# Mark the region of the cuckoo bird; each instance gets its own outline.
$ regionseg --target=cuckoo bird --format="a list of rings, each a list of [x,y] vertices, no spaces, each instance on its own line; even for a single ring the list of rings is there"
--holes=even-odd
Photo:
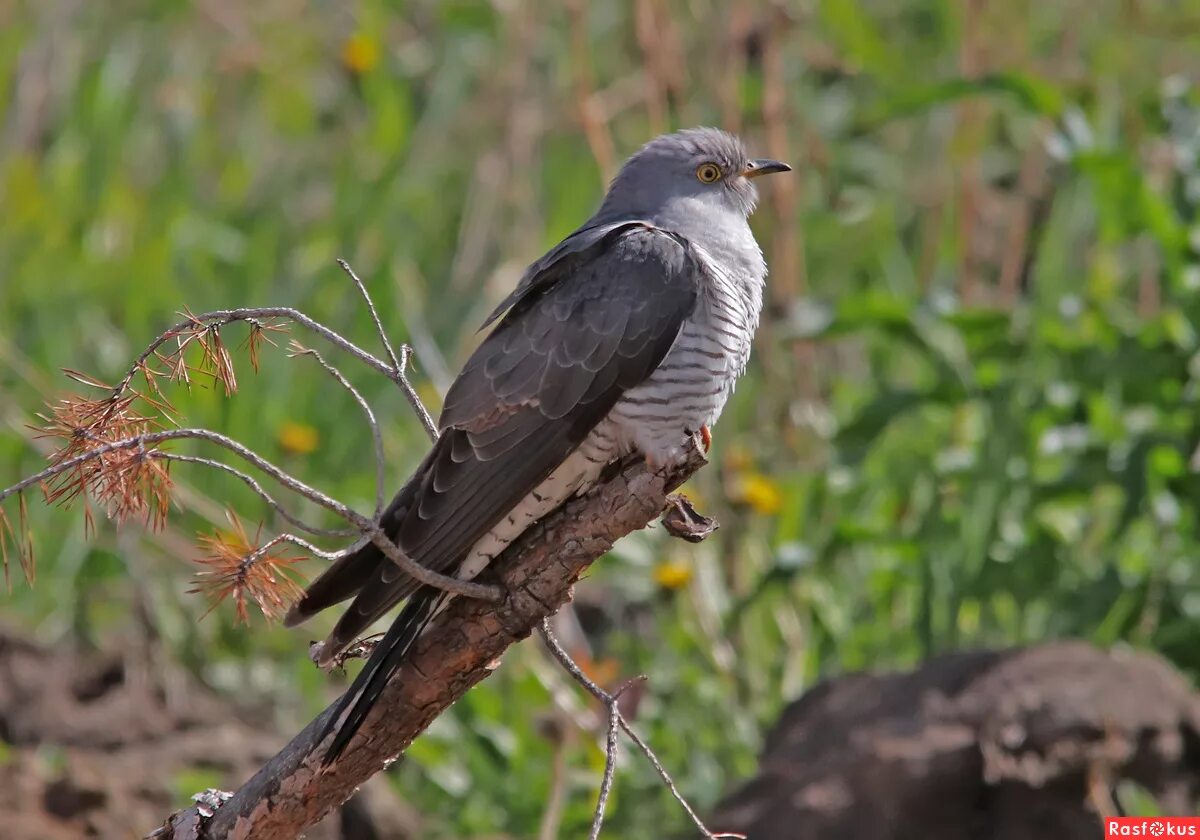
[[[791,169],[780,161],[749,158],[739,138],[717,129],[698,128],[661,136],[647,143],[622,166],[595,215],[528,268],[519,283],[483,324],[497,324],[472,354],[448,390],[438,425],[441,436],[382,515],[381,527],[409,558],[437,572],[472,579],[528,526],[597,481],[607,465],[636,452],[657,468],[682,458],[689,435],[705,440],[747,363],[760,312],[767,265],[747,221],[757,202],[755,178]],[[333,563],[308,589],[286,618],[291,626],[330,606],[354,597],[322,648],[321,664],[327,664],[362,632],[403,600],[405,605],[341,701],[327,726],[338,731],[324,757],[329,764],[342,753],[391,677],[397,672],[421,632],[452,595],[413,580],[370,543]]]

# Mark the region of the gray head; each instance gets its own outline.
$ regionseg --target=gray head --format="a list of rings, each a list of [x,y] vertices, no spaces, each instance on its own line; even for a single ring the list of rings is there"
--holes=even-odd
[[[695,128],[657,137],[649,142],[630,158],[613,181],[598,214],[602,218],[639,218],[651,220],[711,219],[733,213],[745,220],[755,209],[758,195],[752,180],[762,175],[790,170],[789,166],[779,161],[749,158],[740,140],[732,134],[713,128]]]

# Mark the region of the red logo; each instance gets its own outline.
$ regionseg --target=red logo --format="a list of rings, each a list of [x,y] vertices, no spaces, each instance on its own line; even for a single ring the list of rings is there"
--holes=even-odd
[[[1105,818],[1105,838],[1160,838],[1189,837],[1200,838],[1200,817],[1121,817],[1119,818]]]

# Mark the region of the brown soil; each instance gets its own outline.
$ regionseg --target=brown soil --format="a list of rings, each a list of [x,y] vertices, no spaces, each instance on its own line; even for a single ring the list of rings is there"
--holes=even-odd
[[[0,631],[0,814],[0,835],[7,840],[79,840],[83,838],[140,838],[161,824],[172,811],[190,803],[180,800],[187,779],[209,776],[224,788],[234,789],[272,756],[287,740],[268,726],[252,721],[194,680],[177,674],[169,685],[138,657],[115,653],[83,653],[62,648],[49,649]],[[313,840],[404,840],[417,836],[417,820],[380,779],[367,786],[344,807],[305,835]]]

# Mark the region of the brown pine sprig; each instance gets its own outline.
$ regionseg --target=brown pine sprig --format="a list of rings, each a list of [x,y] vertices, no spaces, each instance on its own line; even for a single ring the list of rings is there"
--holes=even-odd
[[[0,560],[6,589],[11,590],[9,567],[9,544],[13,546],[26,581],[32,586],[35,576],[33,539],[28,520],[28,511],[25,497],[22,492],[18,497],[18,524],[15,529],[3,508],[0,508]]]
[[[162,390],[159,379],[190,385],[192,372],[208,374],[230,396],[237,390],[238,384],[232,356],[222,338],[220,329],[231,321],[206,319],[185,311],[188,320],[163,334],[132,366],[128,375],[115,387],[81,371],[64,368],[64,374],[77,383],[109,392],[105,397],[94,399],[72,394],[49,406],[49,414],[38,414],[44,425],[35,429],[37,438],[56,438],[63,444],[50,455],[51,465],[58,465],[121,440],[136,438],[167,423],[175,426],[174,407]],[[80,462],[42,484],[47,502],[68,505],[81,496],[85,504],[85,526],[90,533],[95,527],[88,498],[94,498],[118,523],[140,517],[153,529],[161,528],[168,512],[172,485],[166,461],[156,457],[160,450],[142,446],[105,452]],[[259,367],[262,342],[274,343],[265,334],[285,328],[267,319],[246,318],[251,330],[242,345],[255,372]],[[201,356],[196,364],[189,364],[186,350],[195,343]],[[140,390],[132,384],[139,373],[146,386]],[[159,348],[173,340],[174,347],[165,353]]]
[[[260,365],[262,343],[276,344],[266,335],[271,332],[287,332],[287,327],[270,317],[234,316],[229,313],[207,313],[198,315],[185,308],[180,313],[186,320],[163,333],[135,362],[122,382],[112,390],[114,397],[134,391],[132,381],[140,373],[147,384],[147,391],[139,394],[142,399],[165,411],[173,410],[163,395],[157,380],[161,379],[190,387],[194,373],[207,375],[230,396],[238,390],[238,382],[232,356],[221,332],[230,324],[240,321],[248,325],[249,331],[239,347],[245,350],[252,368],[257,374]],[[199,349],[199,360],[189,363],[188,349],[194,345]]]
[[[100,465],[97,478],[91,487],[92,496],[107,510],[109,517],[120,523],[134,519],[142,519],[151,530],[161,530],[165,525],[170,506],[173,484],[170,475],[168,462],[156,459],[153,453],[157,451],[147,446],[109,452],[95,461]]]
[[[238,389],[236,373],[231,356],[222,338],[222,328],[228,324],[217,321],[205,321],[185,308],[181,313],[187,320],[187,325],[173,333],[176,343],[174,351],[166,356],[156,351],[155,356],[170,365],[168,369],[171,380],[191,386],[190,373],[195,372],[209,376],[215,384],[223,388],[226,396],[232,396]],[[185,351],[193,344],[197,345],[200,353],[199,361],[194,365],[187,364]]]
[[[269,344],[273,347],[278,345],[267,336],[266,332],[286,332],[286,327],[268,322],[251,321],[249,331],[239,348],[245,348],[250,365],[255,373],[259,373],[261,347],[263,343]]]
[[[204,569],[195,574],[189,593],[203,594],[210,602],[206,615],[231,596],[234,601],[239,622],[248,623],[247,599],[253,600],[269,620],[279,620],[293,602],[304,593],[297,579],[304,580],[292,567],[303,558],[274,550],[287,540],[280,536],[261,544],[262,523],[251,540],[240,520],[232,510],[226,510],[232,529],[199,536],[199,544],[203,553],[194,561]]]
[[[198,370],[208,375],[223,388],[227,397],[232,395],[237,391],[238,383],[231,356],[224,344],[219,326],[208,326],[198,333],[196,341],[200,348],[201,354]]]
[[[157,447],[144,445],[118,449],[107,449],[108,445],[142,436],[161,425],[156,419],[132,411],[140,395],[131,393],[118,398],[90,399],[76,395],[65,397],[52,406],[49,415],[39,414],[44,424],[36,430],[36,437],[59,439],[62,443],[50,456],[52,465],[64,464],[92,452],[96,453],[95,457],[77,460],[74,466],[43,482],[41,486],[47,503],[67,506],[80,497],[93,499],[103,507],[111,518],[119,523],[140,518],[156,531],[163,526],[169,509],[172,486],[167,463],[156,459]],[[85,508],[85,524],[93,528],[91,509]]]

